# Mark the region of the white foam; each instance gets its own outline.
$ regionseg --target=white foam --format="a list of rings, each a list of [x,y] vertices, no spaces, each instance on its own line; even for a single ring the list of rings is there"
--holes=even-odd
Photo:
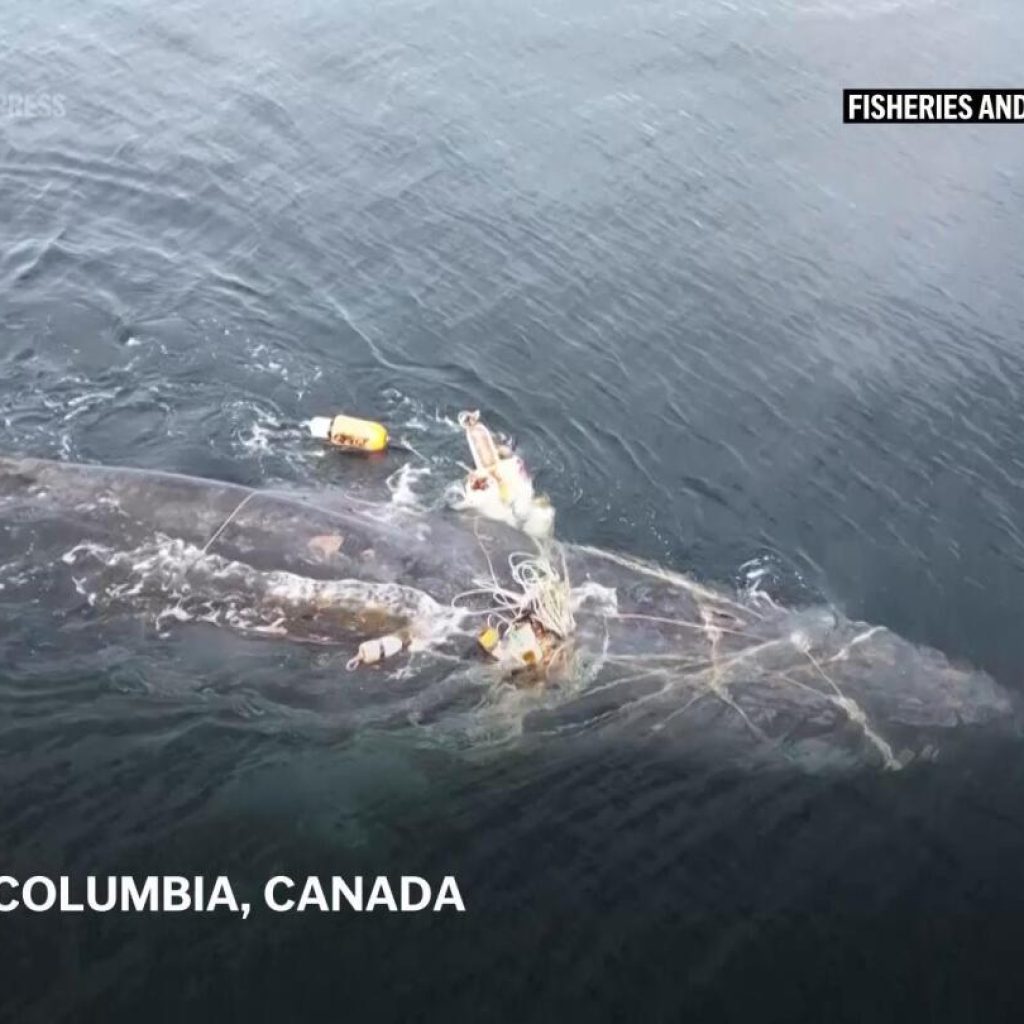
[[[402,466],[385,481],[391,496],[391,501],[394,505],[405,508],[415,508],[420,506],[420,499],[415,489],[418,482],[431,476],[433,472],[429,466],[414,466],[407,463]]]
[[[265,417],[264,423],[254,419],[247,434],[240,434],[239,439],[242,447],[249,451],[265,452],[270,450],[270,443],[271,431],[280,427],[280,423],[271,417]]]

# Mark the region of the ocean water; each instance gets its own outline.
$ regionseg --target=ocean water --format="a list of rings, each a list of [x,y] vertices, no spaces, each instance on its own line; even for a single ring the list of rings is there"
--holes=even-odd
[[[728,588],[763,570],[781,601],[828,604],[985,670],[1012,692],[1024,690],[1024,451],[1022,447],[1024,134],[1008,126],[842,126],[842,87],[1019,85],[1024,19],[1011,0],[764,0],[760,3],[462,0],[188,2],[9,0],[0,23],[0,452],[177,471],[256,486],[383,486],[405,463],[404,500],[435,503],[466,457],[455,414],[474,407],[514,442],[555,504],[562,538],[635,554]],[[44,604],[18,607],[0,594],[0,873],[218,873],[254,887],[271,874],[456,874],[469,908],[464,916],[8,916],[0,918],[0,1018],[14,1020],[681,1020],[990,1020],[1019,1018],[1024,882],[1024,746],[1001,738],[899,773],[742,770],[667,744],[524,738],[493,750],[452,750],[316,717],[314,687],[347,684],[326,662],[312,680],[284,647],[187,627],[159,637],[147,626],[97,649],[85,615],[71,644]],[[301,420],[341,409],[385,419],[406,449],[369,463],[324,452],[302,435]],[[212,671],[191,679],[179,669],[187,647],[223,645]]]

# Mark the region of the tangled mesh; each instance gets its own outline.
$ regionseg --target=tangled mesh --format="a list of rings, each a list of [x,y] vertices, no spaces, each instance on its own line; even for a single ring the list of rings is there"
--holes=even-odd
[[[525,618],[533,619],[545,630],[561,639],[566,639],[574,632],[575,624],[571,603],[571,586],[563,553],[556,568],[554,544],[538,544],[536,552],[512,552],[507,559],[510,584],[505,586],[499,579],[490,556],[481,543],[487,562],[489,576],[475,579],[476,586],[456,595],[452,600],[452,606],[470,615],[484,616],[490,626],[498,624],[508,627]],[[487,602],[483,607],[474,608],[466,606],[480,600]]]

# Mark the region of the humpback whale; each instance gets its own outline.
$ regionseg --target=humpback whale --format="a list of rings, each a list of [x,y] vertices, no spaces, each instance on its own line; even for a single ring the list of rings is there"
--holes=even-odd
[[[587,732],[639,741],[685,743],[693,750],[755,763],[774,758],[804,764],[872,765],[892,769],[940,755],[954,737],[1018,729],[1013,697],[983,671],[961,665],[878,626],[851,621],[829,607],[784,608],[769,600],[701,583],[680,572],[584,545],[559,544],[571,587],[576,628],[541,682],[510,679],[472,651],[481,620],[452,602],[477,579],[500,575],[510,554],[531,543],[513,528],[452,512],[401,507],[349,491],[313,492],[264,490],[168,473],[17,458],[0,458],[0,597],[83,627],[118,618],[147,622],[149,641],[216,626],[270,644],[306,643],[327,659],[337,654],[336,686],[378,727],[450,727],[470,742],[501,735],[567,735]],[[399,629],[412,639],[405,656],[346,675],[341,668],[360,639]]]

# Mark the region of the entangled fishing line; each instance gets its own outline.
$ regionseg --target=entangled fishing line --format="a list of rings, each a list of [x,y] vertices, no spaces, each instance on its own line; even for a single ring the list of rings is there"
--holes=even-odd
[[[478,581],[478,586],[462,592],[453,598],[452,605],[468,614],[487,616],[489,623],[499,623],[507,627],[527,616],[534,618],[544,629],[562,638],[568,637],[575,628],[575,620],[571,608],[571,591],[564,556],[560,573],[553,564],[546,550],[540,549],[536,555],[525,552],[513,552],[508,557],[509,575],[514,586],[504,586],[499,582],[489,555],[484,550],[491,578]],[[490,603],[482,609],[466,610],[461,603],[475,598],[489,599]]]

